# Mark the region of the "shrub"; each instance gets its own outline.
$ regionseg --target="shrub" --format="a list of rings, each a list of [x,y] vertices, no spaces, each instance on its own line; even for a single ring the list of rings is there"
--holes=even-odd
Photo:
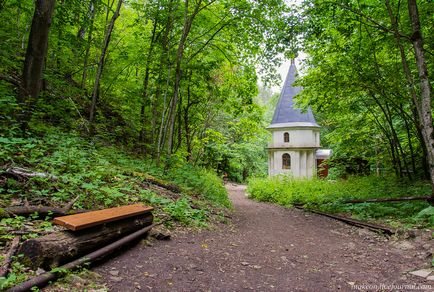
[[[430,185],[426,182],[408,182],[398,181],[392,177],[376,177],[372,176],[364,177],[350,177],[346,180],[322,180],[314,179],[310,180],[300,179],[294,179],[288,176],[275,176],[268,178],[254,178],[249,180],[247,191],[250,197],[257,200],[275,203],[285,206],[290,206],[296,204],[301,204],[308,208],[315,208],[326,212],[343,213],[350,213],[354,217],[361,219],[378,219],[396,224],[405,224],[425,226],[434,226],[434,214],[428,203],[424,201],[415,201],[380,203],[344,204],[344,201],[356,199],[367,199],[425,195],[430,193]]]
[[[228,198],[226,189],[224,187],[221,179],[212,171],[192,166],[193,165],[185,164],[182,166],[170,169],[166,177],[188,190],[205,198],[209,201],[219,206],[230,207],[231,204]]]

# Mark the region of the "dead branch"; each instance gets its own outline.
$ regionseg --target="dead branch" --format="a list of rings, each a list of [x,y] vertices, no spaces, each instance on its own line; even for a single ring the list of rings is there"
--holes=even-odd
[[[21,83],[22,83],[20,79],[14,76],[6,75],[4,75],[0,74],[0,80],[2,80],[14,85],[15,86],[19,88],[21,88]]]
[[[55,176],[47,173],[35,172],[32,171],[27,169],[14,167],[15,168],[8,168],[5,172],[6,174],[20,178],[24,177],[27,178],[37,177],[46,178],[50,179],[52,181],[56,181],[59,179]]]
[[[428,196],[410,196],[410,197],[390,198],[384,198],[370,199],[352,200],[344,201],[343,203],[349,204],[366,203],[388,202],[399,202],[404,201],[423,200],[428,200],[432,197]]]
[[[67,204],[65,205],[63,209],[65,214],[68,213],[75,203],[80,197],[80,195],[77,195],[76,197]]]
[[[52,231],[48,231],[31,228],[26,227],[18,230],[13,228],[6,227],[1,229],[0,230],[0,235],[12,234],[15,235],[27,235],[33,233],[35,233],[41,235],[46,235],[54,232]]]
[[[140,186],[145,189],[150,190],[173,200],[175,201],[179,199],[181,196],[181,194],[179,193],[174,192],[168,189],[152,183],[146,182],[142,183],[139,183]]]
[[[155,178],[149,176],[144,179],[144,182],[150,184],[156,185],[160,187],[164,188],[171,191],[175,193],[181,193],[181,189],[176,185],[172,184],[169,184]]]
[[[51,214],[55,216],[61,216],[66,215],[63,208],[59,208],[43,206],[16,206],[14,207],[8,207],[3,209],[4,212],[0,212],[0,218],[2,218],[12,216],[28,216],[32,214],[37,213],[42,216]]]
[[[2,267],[0,267],[0,277],[6,277],[7,274],[9,270],[10,266],[12,262],[12,259],[18,249],[18,248],[20,241],[21,236],[17,236],[13,238],[10,249],[9,250],[4,261],[4,263]]]
[[[376,232],[380,232],[388,235],[392,235],[396,233],[396,232],[385,226],[380,225],[361,221],[359,220],[349,218],[342,216],[331,214],[315,210],[309,209],[307,209],[299,205],[295,205],[294,207],[301,210],[314,213],[334,219],[356,227],[366,228],[372,231]]]
[[[73,213],[78,213],[87,212],[84,210],[77,210],[71,213],[70,210],[74,204],[79,198],[79,195],[72,200],[62,208],[51,207],[43,206],[36,206],[28,205],[28,203],[23,206],[8,207],[3,209],[4,212],[0,212],[0,218],[11,216],[9,215],[16,216],[28,216],[32,214],[37,213],[41,216],[53,215],[54,216],[62,216],[67,215]]]

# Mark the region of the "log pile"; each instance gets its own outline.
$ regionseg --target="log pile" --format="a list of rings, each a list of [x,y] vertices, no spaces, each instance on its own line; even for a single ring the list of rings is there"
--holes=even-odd
[[[86,264],[91,264],[91,263],[104,257],[125,245],[133,241],[138,239],[149,232],[152,228],[160,223],[145,227],[114,242],[80,258],[79,258],[60,267],[60,269],[70,271],[74,270]],[[34,286],[41,288],[61,275],[60,273],[55,273],[50,271],[42,274],[24,282],[8,290],[8,292],[23,292],[31,290]]]
[[[74,232],[68,230],[64,231],[55,232],[48,235],[28,240],[24,242],[18,252],[24,256],[21,259],[24,264],[34,269],[41,267],[45,269],[49,269],[61,265],[69,260],[94,250],[115,240],[125,235],[136,231],[152,224],[153,220],[153,216],[150,212],[146,214],[116,221]]]

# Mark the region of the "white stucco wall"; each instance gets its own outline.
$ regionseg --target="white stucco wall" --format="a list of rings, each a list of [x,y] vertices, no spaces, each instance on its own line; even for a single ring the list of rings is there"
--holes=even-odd
[[[315,152],[320,146],[320,137],[319,128],[311,127],[301,128],[276,128],[270,129],[272,136],[272,140],[269,144],[269,157],[268,161],[269,169],[269,175],[274,175],[284,173],[290,173],[295,177],[311,178],[316,175],[316,163]],[[287,152],[291,158],[291,169],[283,169],[282,166],[283,161],[282,157]],[[284,142],[284,133],[289,132],[289,142]]]
[[[269,152],[269,175],[275,175],[283,173],[289,173],[296,177],[301,177],[310,178],[316,174],[315,153],[315,149],[299,149],[295,150],[289,149],[270,149]],[[283,169],[282,161],[283,163],[282,156],[286,153],[290,154],[291,160],[291,169]]]
[[[320,136],[319,129],[277,129],[272,131],[272,140],[269,144],[269,148],[276,148],[280,147],[284,148],[299,147],[320,147]],[[287,143],[284,142],[284,135],[285,131],[289,133],[289,142]]]

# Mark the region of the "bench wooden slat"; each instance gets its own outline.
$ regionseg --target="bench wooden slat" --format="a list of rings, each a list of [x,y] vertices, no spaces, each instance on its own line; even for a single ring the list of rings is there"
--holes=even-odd
[[[105,223],[114,221],[150,212],[154,209],[153,208],[142,204],[136,204],[132,205],[124,206],[83,213],[58,217],[54,218],[53,223],[63,226],[71,230],[75,231],[80,230]]]

